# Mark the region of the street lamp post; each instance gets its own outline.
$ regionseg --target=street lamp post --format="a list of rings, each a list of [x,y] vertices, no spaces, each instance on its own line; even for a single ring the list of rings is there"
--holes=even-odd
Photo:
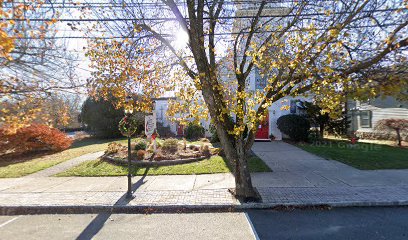
[[[127,135],[128,141],[128,172],[127,176],[128,184],[128,188],[126,196],[128,199],[132,198],[132,189],[131,184],[132,186],[131,177],[132,177],[131,172],[131,135],[129,134]],[[126,100],[125,114],[129,119],[129,125],[130,123],[130,118],[133,112],[133,107],[129,107],[129,103],[131,99],[131,97],[127,95]]]

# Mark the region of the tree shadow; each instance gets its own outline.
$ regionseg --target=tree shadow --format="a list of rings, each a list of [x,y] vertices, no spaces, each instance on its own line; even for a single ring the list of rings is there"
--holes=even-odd
[[[27,162],[37,159],[42,158],[52,157],[53,154],[65,154],[61,151],[39,150],[37,151],[32,151],[21,154],[11,153],[4,154],[0,154],[0,167],[6,167],[10,165]],[[103,139],[92,137],[81,139],[74,142],[67,150],[72,149],[89,146],[96,144],[103,144],[108,143],[114,141],[120,141],[126,138],[119,138]]]
[[[20,163],[26,162],[32,160],[36,158],[40,158],[57,153],[54,151],[49,151],[43,150],[45,151],[35,151],[22,154],[9,153],[9,154],[0,155],[0,167],[4,167],[15,164]]]
[[[79,235],[76,239],[79,240],[85,240],[92,239],[103,227],[112,214],[111,212],[102,212],[97,215],[88,225]],[[134,192],[140,187],[144,184],[144,180],[147,175],[150,168],[151,167],[147,167],[144,173],[140,179],[132,185],[131,190],[132,188],[132,192]],[[119,206],[126,205],[134,198],[126,198],[126,193],[125,193],[115,202],[114,206]]]

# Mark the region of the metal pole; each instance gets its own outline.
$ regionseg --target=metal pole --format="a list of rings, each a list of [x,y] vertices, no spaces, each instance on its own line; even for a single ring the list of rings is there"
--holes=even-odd
[[[131,138],[132,137],[128,136],[128,173],[127,177],[128,181],[128,188],[126,198],[132,198],[131,179]]]

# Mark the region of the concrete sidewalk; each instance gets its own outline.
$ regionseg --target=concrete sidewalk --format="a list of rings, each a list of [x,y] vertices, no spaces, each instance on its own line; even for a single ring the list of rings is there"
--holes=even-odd
[[[42,207],[54,207],[65,209],[76,207],[90,208],[100,207],[125,209],[135,207],[153,207],[176,208],[180,207],[203,208],[217,208],[221,207],[238,209],[247,208],[261,208],[285,205],[297,206],[312,205],[349,206],[396,205],[408,205],[408,170],[398,170],[361,171],[338,162],[323,159],[283,142],[274,142],[270,143],[255,143],[253,150],[259,156],[274,170],[269,173],[252,173],[253,184],[257,188],[263,199],[263,203],[240,203],[227,190],[234,187],[234,177],[230,174],[182,175],[160,176],[137,176],[132,179],[133,185],[134,197],[131,201],[124,198],[128,184],[126,177],[30,177],[11,179],[0,179],[0,213],[7,214],[12,214],[16,209]]]

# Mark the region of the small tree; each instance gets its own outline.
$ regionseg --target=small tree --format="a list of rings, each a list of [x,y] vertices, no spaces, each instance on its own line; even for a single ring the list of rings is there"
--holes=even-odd
[[[81,113],[80,118],[82,123],[85,124],[86,128],[92,131],[95,136],[102,137],[115,137],[122,136],[118,128],[118,125],[124,114],[122,109],[115,109],[112,102],[107,100],[101,99],[97,101],[89,97],[83,104]]]
[[[320,138],[323,138],[324,133],[325,129],[329,134],[342,135],[346,134],[350,122],[347,118],[345,111],[337,110],[334,112],[338,113],[342,113],[337,116],[331,116],[328,111],[324,112],[323,108],[318,105],[311,102],[304,102],[306,108],[306,112],[308,120],[315,125],[319,126],[319,132]],[[340,108],[344,106],[339,105]]]
[[[109,138],[122,136],[122,135],[118,127],[119,122],[124,117],[124,112],[122,108],[117,109],[114,105],[114,101],[112,98],[107,100],[103,99],[96,100],[92,98],[88,98],[83,104],[81,113],[80,118],[81,123],[85,124],[88,129],[92,131],[95,136]],[[138,126],[136,134],[140,133],[144,128],[144,114],[139,112],[135,112],[132,117],[141,124]]]
[[[408,119],[385,119],[378,121],[375,128],[377,130],[385,130],[387,131],[392,130],[396,131],[398,146],[402,146],[401,132],[406,131],[408,131]]]
[[[319,132],[320,138],[323,138],[325,127],[329,124],[330,120],[330,117],[328,113],[324,113],[322,112],[322,108],[310,102],[305,102],[306,109],[306,113],[309,120],[311,122],[315,125],[319,125]]]

